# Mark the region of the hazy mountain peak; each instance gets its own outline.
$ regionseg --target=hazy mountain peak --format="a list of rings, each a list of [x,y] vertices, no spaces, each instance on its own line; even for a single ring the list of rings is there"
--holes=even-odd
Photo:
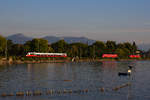
[[[65,37],[67,36],[62,37],[50,36],[44,36],[46,37],[42,37],[47,40],[48,40],[49,43],[53,43],[58,41],[62,39],[63,39],[68,43],[76,43],[74,42],[88,43],[89,45],[93,44],[96,40],[89,39],[85,37]],[[24,44],[25,42],[33,39],[33,37],[28,37],[21,33],[16,33],[18,34],[14,34],[12,35],[7,37],[7,39],[9,39],[13,41],[15,43],[20,44]],[[150,49],[150,44],[140,44],[142,45],[138,45],[139,49],[144,50],[146,51]]]
[[[26,36],[21,33],[16,33],[18,34],[11,35],[6,38],[13,41],[13,43],[19,44],[23,44],[27,41],[32,40],[32,38]]]

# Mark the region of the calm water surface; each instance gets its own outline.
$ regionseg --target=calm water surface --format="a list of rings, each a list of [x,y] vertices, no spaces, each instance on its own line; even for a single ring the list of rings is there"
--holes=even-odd
[[[121,62],[111,61],[105,61],[103,62],[85,62],[79,63],[75,62],[71,63],[50,63],[32,64],[28,64],[8,65],[0,66],[0,94],[3,93],[14,93],[14,94],[19,91],[30,91],[35,92],[33,91],[40,90],[43,94],[40,96],[29,96],[19,97],[15,96],[9,97],[0,97],[0,100],[150,100],[150,77],[149,79],[150,73],[150,61],[125,61]],[[52,89],[56,91],[61,90],[61,91],[66,90],[73,90],[73,91],[86,89],[90,90],[86,93],[64,93],[66,94],[60,93],[55,93],[50,95],[46,95],[46,91]],[[118,72],[126,72],[128,68],[128,65],[132,65],[134,66],[131,77],[127,76],[121,77],[118,76]],[[113,91],[112,88],[127,83],[130,82],[131,86],[119,89],[118,91]],[[98,89],[103,87],[106,90],[103,92],[99,91]]]

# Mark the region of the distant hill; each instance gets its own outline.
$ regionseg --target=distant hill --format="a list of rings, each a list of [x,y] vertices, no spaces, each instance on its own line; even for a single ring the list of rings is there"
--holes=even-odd
[[[44,36],[46,37],[42,37],[47,40],[48,40],[49,43],[53,43],[58,41],[62,38],[59,37],[51,36]]]
[[[141,44],[137,46],[139,47],[138,48],[141,50],[148,51],[150,48],[150,44]]]
[[[32,40],[32,38],[26,36],[20,33],[19,33],[6,37],[7,39],[12,40],[13,43],[19,44],[23,44],[27,41]]]
[[[70,44],[71,43],[79,42],[84,43],[88,43],[90,45],[94,43],[95,41],[96,40],[89,39],[85,37],[61,37],[49,36],[45,36],[47,37],[42,37],[47,40],[48,40],[49,43],[53,43],[63,39],[64,40],[68,43]]]
[[[95,40],[89,39],[85,37],[64,37],[64,40],[68,43],[72,43],[79,42],[91,45],[92,44],[97,40]]]
[[[58,41],[62,39],[63,39],[68,43],[72,43],[76,42],[87,43],[90,45],[94,43],[95,41],[96,40],[89,39],[85,37],[62,37],[50,36],[46,36],[44,37],[40,37],[45,39],[48,40],[49,43],[53,43]],[[13,41],[13,43],[22,44],[26,43],[25,42],[34,39],[32,37],[28,37],[20,33],[17,33],[19,34],[15,34],[7,37],[6,38]]]
[[[89,45],[93,44],[96,40],[89,39],[85,37],[63,37],[49,36],[44,36],[46,37],[42,37],[47,40],[48,40],[49,43],[53,43],[58,41],[62,39],[63,39],[68,43],[76,43],[74,42],[88,43]],[[20,44],[24,44],[25,42],[33,39],[32,37],[28,37],[20,33],[17,34],[15,34],[7,37],[5,38],[12,40],[14,44],[15,43]],[[150,44],[141,44],[137,46],[139,47],[138,48],[142,50],[146,51],[150,49]]]

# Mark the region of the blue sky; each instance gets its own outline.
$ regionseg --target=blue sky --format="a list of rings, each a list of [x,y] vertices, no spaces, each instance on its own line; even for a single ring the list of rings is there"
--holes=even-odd
[[[0,0],[0,34],[6,36],[11,35],[17,33],[22,33],[28,36],[40,37],[45,35],[64,36],[84,36],[93,39],[100,40],[104,41],[104,40],[127,41],[135,41],[138,43],[150,43],[150,15],[149,11],[150,7],[150,0]]]

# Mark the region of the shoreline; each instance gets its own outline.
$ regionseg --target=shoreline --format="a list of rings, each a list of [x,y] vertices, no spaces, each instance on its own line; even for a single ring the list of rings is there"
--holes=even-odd
[[[71,61],[71,59],[59,59],[55,60],[57,59],[51,60],[23,60],[25,61],[19,60],[11,60],[13,59],[9,60],[0,60],[0,65],[11,64],[23,64],[27,63],[25,64],[32,63],[59,63],[74,62],[95,62],[110,61],[143,61],[144,60],[149,61],[150,59],[92,59],[86,58],[88,59],[79,59],[75,61]]]

